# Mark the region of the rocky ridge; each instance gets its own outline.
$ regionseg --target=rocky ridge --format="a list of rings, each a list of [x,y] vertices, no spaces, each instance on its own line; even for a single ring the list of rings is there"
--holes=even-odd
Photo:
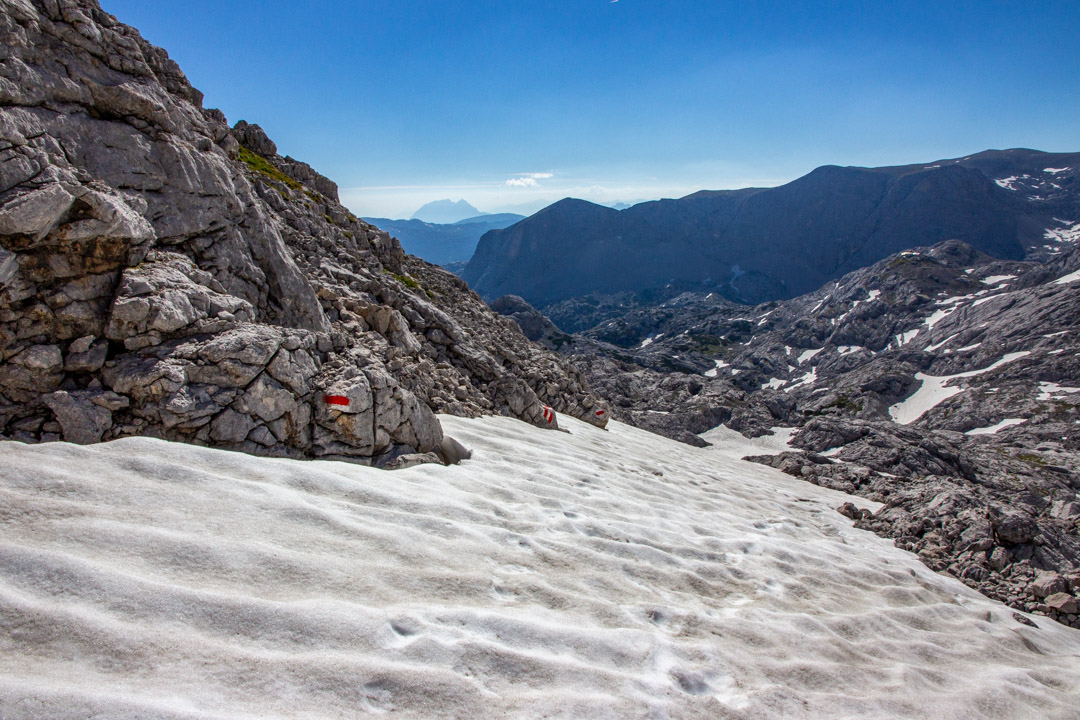
[[[621,211],[567,197],[511,227],[485,233],[462,276],[487,300],[510,292],[521,296],[539,308],[592,293],[611,294],[654,290],[670,283],[698,284],[721,296],[748,304],[795,297],[897,252],[956,238],[988,254],[1005,259],[1045,259],[1053,256],[1080,227],[1080,153],[1048,153],[1025,149],[1012,149],[904,166],[871,168],[823,166],[781,187],[699,192],[680,198],[641,203]]]
[[[594,421],[600,404],[578,372],[563,359],[530,343],[513,324],[490,311],[458,278],[405,254],[393,237],[358,219],[337,202],[337,186],[304,163],[282,155],[257,125],[241,122],[231,129],[220,111],[202,108],[202,97],[168,56],[89,0],[0,0],[0,434],[26,442],[58,440],[87,443],[130,435],[147,435],[262,454],[346,459],[392,466],[434,460],[444,440],[435,412],[471,415],[502,412],[545,427],[544,406]]]

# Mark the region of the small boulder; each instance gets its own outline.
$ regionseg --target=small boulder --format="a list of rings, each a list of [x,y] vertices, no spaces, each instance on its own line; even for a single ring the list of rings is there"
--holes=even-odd
[[[1031,518],[1021,515],[1011,513],[992,518],[991,522],[995,535],[1001,543],[1008,545],[1020,544],[1031,541],[1039,532],[1038,524]]]
[[[992,570],[1001,572],[1009,563],[1010,561],[1009,553],[1005,548],[997,547],[993,551],[988,559],[988,565]]]
[[[1063,592],[1059,592],[1051,595],[1046,598],[1044,602],[1047,607],[1064,614],[1077,613],[1080,608],[1075,597]]]
[[[433,452],[425,453],[410,453],[399,455],[385,464],[383,468],[387,470],[399,470],[408,468],[423,464],[436,463],[440,463],[440,456]]]
[[[121,397],[110,392],[102,404],[94,402],[94,396],[98,394],[92,391],[57,391],[42,397],[42,401],[53,411],[61,427],[64,441],[85,445],[99,442],[104,434],[112,425],[112,412],[106,405],[116,407],[116,403],[108,402],[114,397]]]
[[[458,465],[462,460],[471,458],[472,452],[455,439],[444,435],[436,451],[441,461],[446,465]]]
[[[1040,573],[1033,582],[1031,588],[1036,597],[1043,598],[1059,593],[1068,591],[1068,584],[1065,578],[1055,572]]]

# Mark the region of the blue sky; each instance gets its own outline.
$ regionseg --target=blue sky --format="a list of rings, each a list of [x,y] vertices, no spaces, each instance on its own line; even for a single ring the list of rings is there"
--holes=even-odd
[[[1080,151],[1080,2],[755,2],[627,0],[524,1],[294,0],[102,0],[103,7],[170,52],[212,107],[220,107],[232,122],[243,119],[261,124],[283,153],[306,161],[339,183],[343,201],[362,216],[406,217],[429,200],[464,198],[485,212],[548,202],[570,195],[605,203],[678,196],[698,190],[781,184],[824,164],[876,166],[957,157],[988,148],[1027,147],[1051,151]]]

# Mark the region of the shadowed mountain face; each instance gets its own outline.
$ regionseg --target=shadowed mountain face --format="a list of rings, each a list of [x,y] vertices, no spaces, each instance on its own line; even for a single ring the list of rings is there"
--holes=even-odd
[[[485,298],[513,292],[538,305],[593,293],[636,291],[674,281],[704,283],[737,302],[757,302],[795,296],[898,251],[957,238],[998,259],[1042,258],[1054,253],[1053,233],[1080,221],[1080,153],[1054,154],[1028,150],[989,151],[964,158],[917,165],[879,168],[824,166],[793,182],[777,188],[696,193],[680,199],[644,203],[619,211],[572,198],[558,202],[513,227],[484,234],[463,276]]]

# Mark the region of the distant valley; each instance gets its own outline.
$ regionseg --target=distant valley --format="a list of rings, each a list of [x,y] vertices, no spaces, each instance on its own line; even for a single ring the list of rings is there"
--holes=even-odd
[[[509,213],[479,215],[450,223],[437,223],[417,219],[399,220],[372,217],[363,219],[397,237],[405,251],[435,264],[444,266],[459,263],[463,266],[471,257],[481,236],[490,230],[503,229],[523,219],[522,215]]]

